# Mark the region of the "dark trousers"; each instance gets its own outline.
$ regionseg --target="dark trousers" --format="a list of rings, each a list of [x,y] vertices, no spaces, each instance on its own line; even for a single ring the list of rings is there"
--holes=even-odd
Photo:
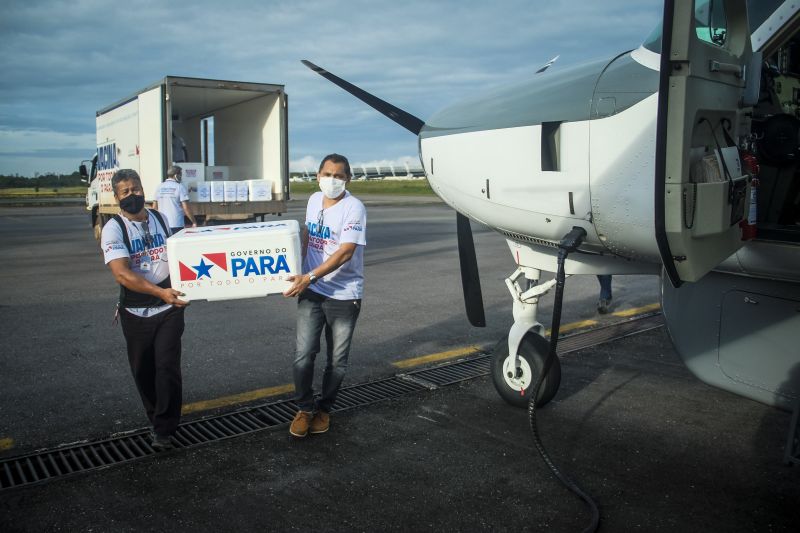
[[[599,299],[612,300],[612,275],[597,275],[598,280],[601,288]]]
[[[120,316],[123,333],[126,340],[129,361],[132,373],[145,410],[156,434],[164,436],[173,434],[177,429],[180,419],[182,403],[182,380],[180,364],[181,354],[181,337],[184,330],[184,308],[175,307],[151,317],[142,318],[121,309]]]
[[[322,296],[308,289],[298,297],[297,330],[297,344],[293,372],[297,407],[304,411],[322,410],[330,413],[346,373],[352,337],[361,306],[361,300],[338,300]],[[321,398],[317,403],[314,399],[313,381],[315,360],[320,348],[320,339],[323,329],[326,338],[327,360],[323,376]]]

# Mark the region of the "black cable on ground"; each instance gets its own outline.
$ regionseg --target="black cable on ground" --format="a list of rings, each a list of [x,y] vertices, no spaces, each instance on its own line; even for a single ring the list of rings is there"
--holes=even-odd
[[[579,246],[586,234],[584,228],[574,227],[562,240],[559,245],[558,268],[556,275],[556,286],[549,350],[547,357],[531,394],[528,406],[529,421],[535,446],[542,459],[559,481],[580,498],[589,506],[592,516],[590,525],[582,531],[587,532],[593,532],[598,529],[600,517],[599,508],[594,500],[554,464],[544,447],[539,434],[536,419],[536,405],[539,392],[556,356],[556,349],[559,333],[565,277],[564,265],[567,255]]]

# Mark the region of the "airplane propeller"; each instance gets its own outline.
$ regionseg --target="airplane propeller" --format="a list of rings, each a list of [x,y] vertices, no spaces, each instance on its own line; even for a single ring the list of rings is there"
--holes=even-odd
[[[473,238],[469,219],[464,215],[457,213],[457,230],[459,257],[463,291],[467,316],[470,323],[476,327],[484,327],[486,324],[477,262]],[[424,125],[424,121],[404,111],[344,80],[307,60],[301,62],[310,69],[346,91],[416,135],[420,133]]]
[[[467,316],[470,323],[476,327],[486,327],[485,318],[479,274],[472,232],[469,219],[461,213],[457,213],[457,231],[461,278]]]

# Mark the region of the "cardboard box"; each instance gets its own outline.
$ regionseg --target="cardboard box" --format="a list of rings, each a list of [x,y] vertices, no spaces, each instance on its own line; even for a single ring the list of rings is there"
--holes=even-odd
[[[172,288],[185,293],[187,299],[223,300],[264,296],[281,293],[292,284],[285,279],[291,275],[300,274],[302,268],[300,247],[299,224],[296,220],[287,220],[184,229],[167,239],[167,250]]]
[[[249,189],[247,181],[237,181],[237,195],[236,200],[239,202],[248,202],[248,195]]]
[[[205,169],[205,181],[224,181],[229,180],[229,170],[230,170],[228,166],[206,166]]]
[[[238,187],[237,182],[233,181],[224,181],[224,202],[236,202],[237,198],[237,191]]]
[[[269,180],[247,180],[247,184],[249,189],[249,201],[272,201],[272,182]]]
[[[211,193],[210,197],[212,202],[224,202],[224,182],[218,181],[210,182],[211,189]]]

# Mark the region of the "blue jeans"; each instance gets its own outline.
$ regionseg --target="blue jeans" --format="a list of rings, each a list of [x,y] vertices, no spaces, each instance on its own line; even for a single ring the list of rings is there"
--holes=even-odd
[[[345,376],[354,328],[361,309],[361,300],[338,300],[322,296],[310,290],[306,290],[299,297],[298,301],[296,354],[293,366],[293,373],[295,389],[295,400],[299,408],[304,411],[323,410],[330,413]],[[326,342],[327,362],[323,375],[321,398],[315,403],[313,385],[315,359],[320,350],[320,337],[324,328]]]
[[[612,300],[612,275],[597,275],[597,278],[600,284],[601,289],[599,299]]]

